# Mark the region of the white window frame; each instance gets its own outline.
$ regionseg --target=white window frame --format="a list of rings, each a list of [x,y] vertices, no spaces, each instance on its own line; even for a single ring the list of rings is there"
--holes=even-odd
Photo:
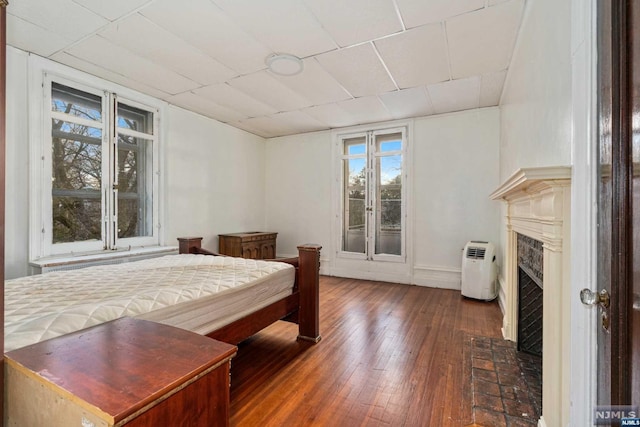
[[[407,197],[409,193],[409,174],[408,159],[409,133],[408,125],[404,124],[400,126],[389,126],[375,127],[365,130],[357,130],[336,134],[336,152],[340,154],[334,157],[339,164],[337,168],[338,173],[337,182],[339,182],[338,195],[338,211],[337,216],[338,220],[336,253],[338,258],[367,261],[378,261],[398,263],[405,263],[407,259],[407,230],[409,210],[409,203]],[[376,158],[386,156],[390,153],[379,154],[375,148],[375,136],[395,133],[400,133],[402,137],[402,148],[398,153],[402,155],[402,182],[401,255],[381,254],[375,254],[375,230],[376,224],[367,220],[366,225],[366,232],[365,253],[348,252],[343,250],[344,216],[345,209],[344,192],[345,181],[343,163],[345,159],[355,157],[344,154],[344,140],[366,136],[367,153],[364,157],[366,158],[367,190],[366,202],[373,207],[377,202],[375,189],[378,181],[374,177],[374,163]],[[375,154],[369,155],[370,151]]]
[[[115,84],[86,74],[80,71],[31,55],[29,61],[29,145],[30,151],[29,166],[30,170],[29,219],[29,258],[32,262],[44,258],[52,258],[62,256],[92,254],[90,255],[112,254],[114,250],[131,249],[143,247],[154,247],[162,245],[163,239],[160,232],[163,212],[162,208],[164,199],[162,182],[161,167],[163,163],[162,125],[161,118],[165,113],[166,103]],[[134,135],[152,140],[153,147],[152,176],[153,205],[152,209],[153,220],[151,236],[114,239],[108,241],[100,240],[84,242],[52,243],[52,231],[51,178],[52,174],[51,133],[52,114],[51,107],[51,81],[89,93],[101,96],[103,100],[103,126],[109,126],[105,118],[115,120],[114,105],[108,105],[109,98],[105,93],[113,94],[118,102],[153,112],[153,136],[141,133]],[[106,140],[109,132],[103,132],[103,148],[115,143]],[[102,237],[106,236],[105,223],[103,219]],[[110,197],[103,187],[102,198]],[[108,162],[103,162],[103,171],[109,167]],[[114,140],[117,145],[117,131],[114,135]],[[118,129],[122,133],[134,132]],[[99,127],[92,123],[92,127]]]

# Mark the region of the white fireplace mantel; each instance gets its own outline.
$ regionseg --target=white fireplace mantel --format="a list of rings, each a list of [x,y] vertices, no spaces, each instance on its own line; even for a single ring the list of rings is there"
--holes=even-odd
[[[500,186],[490,197],[494,200],[501,200],[507,203],[505,250],[501,284],[504,295],[503,306],[504,310],[503,335],[506,339],[517,341],[518,327],[518,284],[517,235],[522,234],[542,242],[543,246],[543,412],[559,410],[563,388],[567,386],[570,372],[568,353],[570,340],[570,310],[563,310],[569,298],[570,284],[570,246],[571,168],[563,166],[520,169]]]

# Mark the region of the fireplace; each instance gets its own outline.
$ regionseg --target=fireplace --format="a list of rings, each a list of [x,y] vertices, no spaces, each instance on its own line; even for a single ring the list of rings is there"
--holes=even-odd
[[[543,249],[542,242],[518,233],[517,238],[518,280],[518,324],[517,349],[538,356],[542,356],[543,330]]]
[[[528,351],[542,351],[542,402],[543,413],[538,425],[545,426],[548,418],[550,425],[560,425],[558,414],[567,412],[571,402],[562,391],[570,383],[571,367],[567,355],[570,350],[570,311],[562,309],[568,305],[570,285],[570,224],[571,212],[570,187],[571,169],[567,167],[539,167],[519,170],[507,180],[491,195],[492,199],[505,201],[502,268],[499,280],[500,285],[499,302],[504,314],[502,331],[505,339],[518,342],[521,349],[524,341]],[[520,297],[533,292],[527,305],[540,310],[524,314],[520,312]],[[527,323],[529,318],[540,318],[540,323],[533,328],[542,330],[535,333]],[[522,256],[522,245],[525,241],[529,243],[529,256]],[[531,259],[535,259],[541,269],[532,268]]]

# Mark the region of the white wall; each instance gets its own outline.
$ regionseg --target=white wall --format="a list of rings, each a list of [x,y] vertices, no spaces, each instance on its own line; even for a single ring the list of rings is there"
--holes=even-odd
[[[279,255],[293,256],[297,254],[296,246],[306,243],[315,243],[323,245],[322,258],[327,259],[329,253],[331,229],[331,203],[332,161],[331,152],[332,138],[330,132],[316,132],[292,136],[267,139],[265,151],[266,174],[265,185],[265,214],[267,231],[278,231],[277,250]]]
[[[414,232],[410,240],[414,242],[413,265],[413,283],[460,289],[461,251],[467,240],[484,239],[497,242],[499,234],[499,204],[489,200],[488,195],[499,185],[499,109],[492,108],[414,119],[413,127],[411,170],[413,175],[411,201],[413,208]],[[268,139],[266,145],[266,229],[280,233],[278,239],[278,253],[283,254],[296,254],[296,244],[310,242],[323,245],[323,272],[330,274],[336,258],[337,237],[332,235],[332,184],[333,180],[332,133],[328,132],[313,133]]]
[[[29,197],[29,171],[27,83],[28,55],[24,52],[7,46],[7,75],[6,132],[6,181],[5,238],[5,277],[9,279],[26,275],[28,271],[28,229],[29,217],[28,213]]]
[[[502,182],[520,168],[527,167],[571,165],[571,68],[570,39],[571,27],[570,0],[529,0],[525,10],[524,21],[508,73],[500,105],[501,116],[500,169]]]
[[[523,24],[508,73],[501,101],[500,177],[502,182],[520,168],[547,166],[563,166],[572,164],[572,85],[573,81],[572,66],[572,19],[571,0],[528,0]],[[543,383],[543,419],[540,425],[555,426],[567,425],[569,421],[570,402],[569,397],[569,381],[571,368],[570,353],[570,284],[568,275],[560,293],[562,297],[556,302],[561,309],[550,318],[545,317],[544,322],[550,322],[555,325],[556,333],[561,335],[562,348],[555,350],[561,354],[562,366],[543,367],[544,372],[550,372],[549,368],[558,368],[561,390],[546,391]],[[503,221],[501,229],[501,241],[506,240],[506,229]],[[567,241],[562,250],[567,257],[571,246]],[[560,395],[559,399],[552,398],[553,393]]]
[[[176,244],[176,238],[182,236],[204,236],[203,247],[213,250],[218,248],[217,234],[264,229],[264,214],[265,192],[264,139],[180,108],[170,106],[167,110],[169,115],[166,143],[165,177],[167,200],[165,221],[167,225],[166,244]]]
[[[166,106],[160,125],[164,133],[161,137],[164,172],[160,180],[164,182],[165,203],[160,209],[165,213],[160,236],[166,245],[177,245],[176,236],[204,236],[203,246],[217,250],[217,234],[242,230],[264,228],[264,175],[264,139],[218,122],[173,106]],[[11,278],[27,275],[28,270],[29,166],[29,128],[38,125],[29,123],[27,74],[29,69],[28,54],[17,49],[7,48],[7,104],[6,237],[5,276]],[[73,69],[74,77],[100,87],[101,80]],[[60,73],[63,66],[42,60],[45,64],[49,63]]]
[[[414,231],[415,263],[414,279],[417,283],[426,285],[433,281],[448,282],[459,279],[463,247],[468,240],[487,240],[499,246],[499,220],[500,204],[490,200],[489,196],[499,184],[499,110],[494,108],[421,118],[415,121],[414,175],[415,227]]]

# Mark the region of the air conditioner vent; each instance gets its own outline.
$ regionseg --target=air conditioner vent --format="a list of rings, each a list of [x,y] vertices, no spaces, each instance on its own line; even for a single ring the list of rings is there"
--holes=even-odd
[[[466,257],[470,259],[484,259],[486,250],[486,248],[478,247],[468,247],[467,250]]]

